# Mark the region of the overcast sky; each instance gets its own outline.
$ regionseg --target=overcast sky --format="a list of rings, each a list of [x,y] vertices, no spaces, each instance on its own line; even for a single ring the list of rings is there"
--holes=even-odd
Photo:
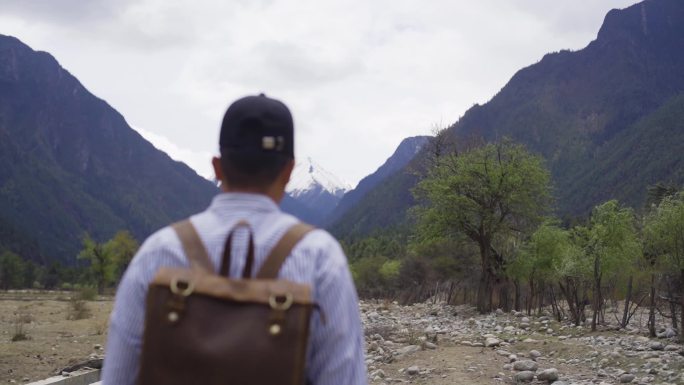
[[[353,185],[380,166],[404,137],[430,133],[434,127],[452,124],[473,104],[486,102],[520,69],[539,61],[545,53],[566,49],[579,50],[594,39],[606,13],[613,8],[623,8],[637,2],[633,0],[202,0],[0,0],[0,34],[15,36],[35,49],[49,52],[89,89],[122,113],[130,125],[171,156],[187,163],[203,176],[210,176],[210,157],[216,153],[220,121],[227,105],[238,97],[261,92],[284,101],[292,109],[296,127],[296,154],[301,158],[308,156]]]

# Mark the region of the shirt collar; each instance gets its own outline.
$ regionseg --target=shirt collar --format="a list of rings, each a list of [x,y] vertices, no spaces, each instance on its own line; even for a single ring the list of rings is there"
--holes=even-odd
[[[233,209],[237,208],[268,212],[271,211],[279,211],[280,209],[278,205],[269,197],[263,194],[245,193],[223,192],[214,197],[209,208],[211,210],[221,210],[225,208],[229,208]]]

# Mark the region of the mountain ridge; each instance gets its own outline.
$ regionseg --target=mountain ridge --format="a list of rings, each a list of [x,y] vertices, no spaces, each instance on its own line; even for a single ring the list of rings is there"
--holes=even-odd
[[[127,124],[123,116],[104,101],[92,94],[50,54],[33,50],[17,38],[0,35],[0,137],[0,230],[1,246],[38,261],[58,260],[72,264],[80,247],[80,239],[86,231],[98,240],[105,240],[119,230],[128,229],[139,239],[143,239],[154,230],[206,208],[210,200],[218,191],[214,185],[200,176],[192,169],[157,149]]]
[[[327,226],[335,226],[336,222],[358,203],[361,199],[378,185],[398,171],[405,167],[420,151],[430,138],[429,136],[414,136],[403,139],[393,153],[376,171],[365,177],[357,184],[356,188],[349,191],[344,195],[335,209],[326,220]]]
[[[612,10],[606,16],[596,38],[581,50],[548,53],[538,62],[519,70],[502,89],[485,104],[473,106],[456,122],[447,129],[446,135],[461,146],[471,138],[482,138],[486,141],[495,141],[507,137],[523,144],[531,151],[542,155],[551,171],[557,197],[557,213],[562,216],[583,216],[604,199],[617,198],[627,204],[637,206],[643,202],[648,184],[661,179],[684,184],[684,180],[669,168],[673,158],[684,152],[684,141],[669,143],[666,154],[653,145],[656,141],[645,134],[640,136],[643,146],[654,151],[647,165],[652,174],[632,173],[627,169],[633,152],[623,151],[621,161],[609,160],[614,149],[623,148],[630,132],[636,128],[648,131],[654,129],[639,122],[669,122],[670,126],[660,128],[657,132],[676,138],[681,137],[681,127],[672,123],[672,119],[649,117],[655,114],[677,114],[678,102],[660,112],[658,111],[684,91],[684,2],[673,0],[648,0],[621,10]],[[393,226],[402,226],[408,221],[407,210],[415,203],[410,194],[400,194],[383,184],[378,186],[359,202],[359,208],[337,221],[347,225],[335,234],[344,237],[350,234],[366,234],[388,227],[386,215],[394,217]],[[405,170],[392,175],[394,186],[410,190],[419,179]],[[614,173],[624,176],[622,182],[606,177]],[[638,187],[626,189],[625,182]],[[588,174],[595,175],[593,180],[585,179]],[[608,163],[619,170],[607,169]]]

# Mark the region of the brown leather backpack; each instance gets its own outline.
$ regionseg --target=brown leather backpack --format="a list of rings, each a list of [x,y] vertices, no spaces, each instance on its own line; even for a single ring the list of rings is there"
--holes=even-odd
[[[240,222],[230,233],[227,239],[219,274],[215,273],[207,252],[191,222],[187,220],[173,225],[182,243],[191,268],[161,268],[150,285],[147,300],[145,327],[138,383],[142,385],[193,384],[303,384],[305,380],[304,368],[310,316],[314,306],[309,285],[276,279],[280,268],[296,243],[314,228],[300,223],[291,227],[273,249],[253,279],[251,273],[254,257],[253,233],[247,222]],[[249,232],[249,245],[246,263],[241,279],[228,279],[233,232],[239,227],[246,227]]]

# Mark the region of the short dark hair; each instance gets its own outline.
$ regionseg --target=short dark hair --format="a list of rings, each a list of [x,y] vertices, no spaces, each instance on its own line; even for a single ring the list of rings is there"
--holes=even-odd
[[[279,153],[269,153],[248,151],[221,150],[221,164],[224,177],[229,186],[240,188],[266,188],[273,183],[284,168],[292,158],[289,156]]]

